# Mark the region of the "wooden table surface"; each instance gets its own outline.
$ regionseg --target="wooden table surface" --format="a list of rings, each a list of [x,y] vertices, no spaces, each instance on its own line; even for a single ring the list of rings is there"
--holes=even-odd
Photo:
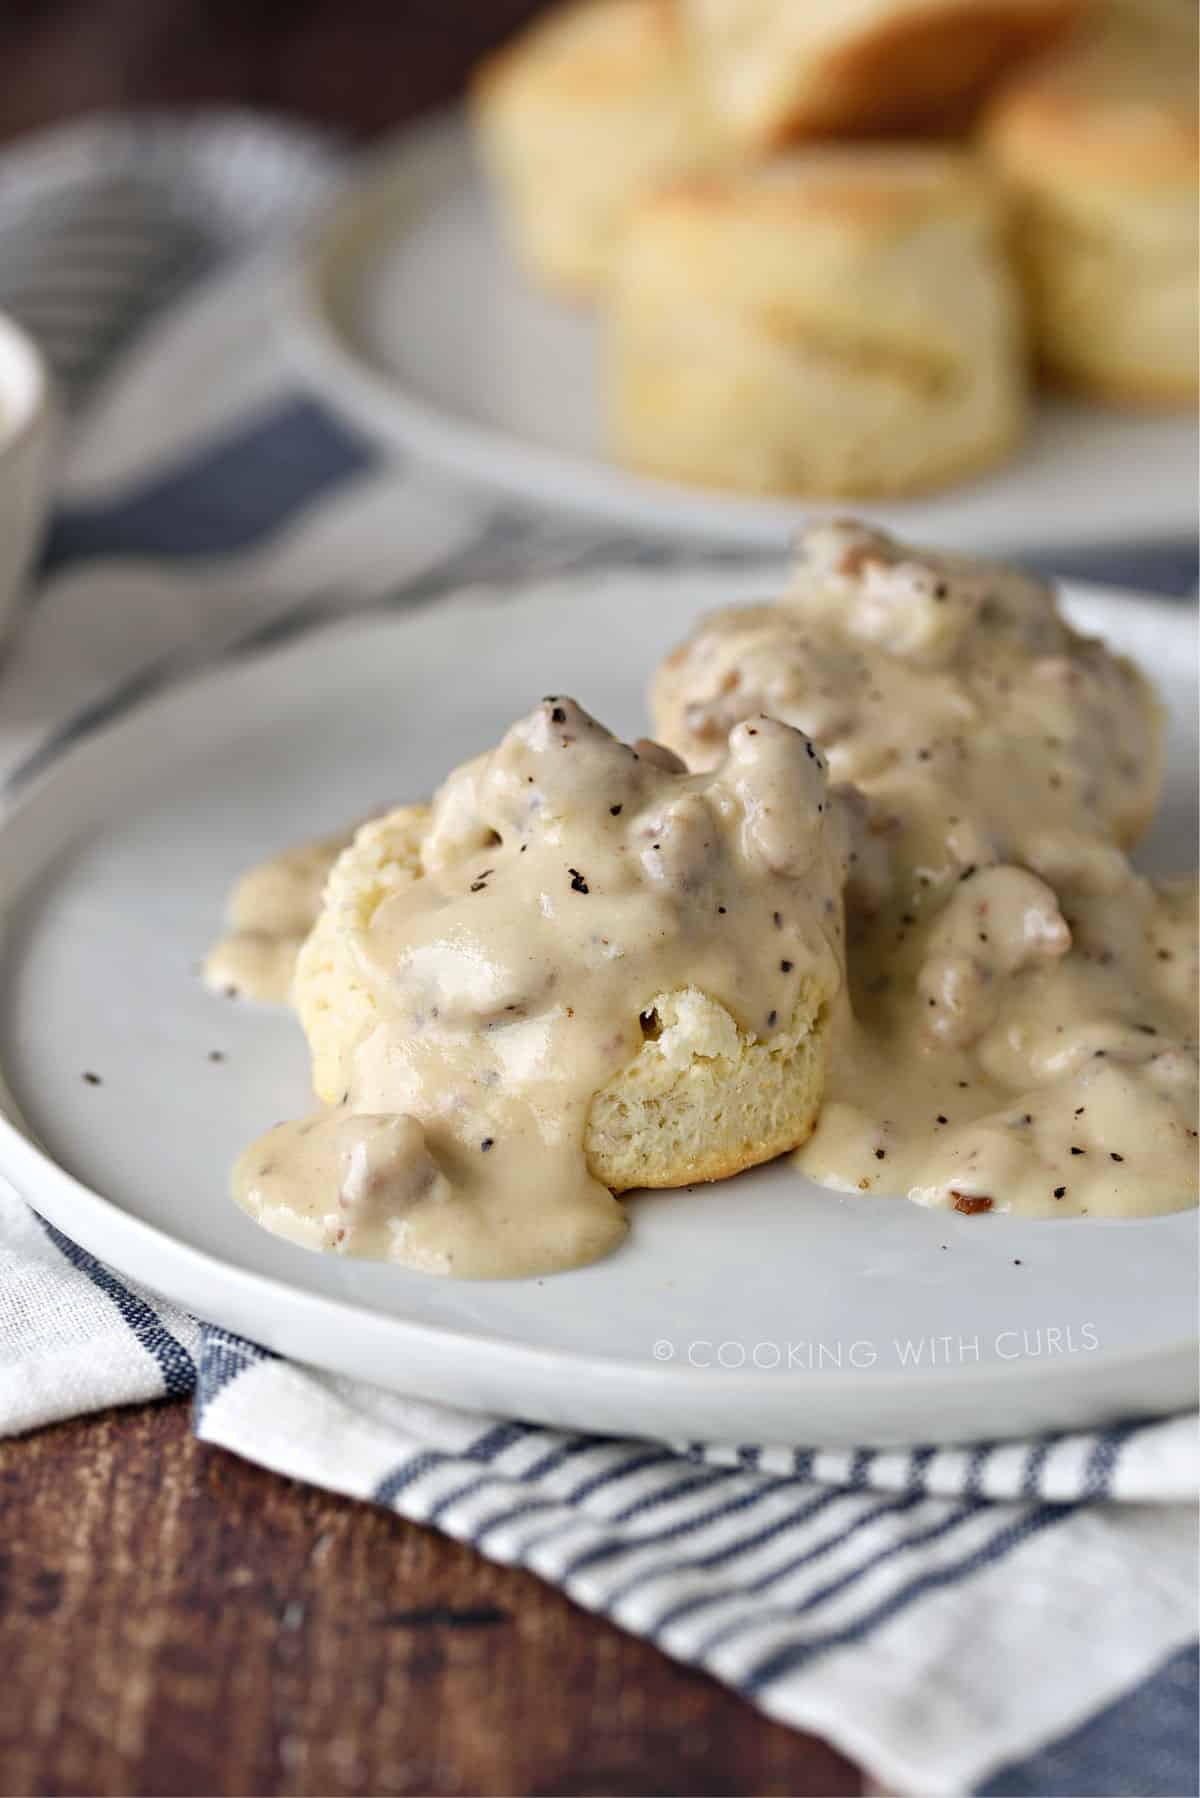
[[[431,1531],[271,1475],[193,1441],[186,1407],[163,1405],[82,1420],[0,1446],[0,1782],[2,1794],[644,1794],[851,1794],[860,1790],[856,1771],[821,1743],[770,1723],[713,1682],[580,1610],[529,1575],[501,1569]],[[294,113],[364,140],[456,92],[473,58],[537,8],[530,0],[103,0],[24,0],[0,7],[0,140],[99,107],[236,103]]]
[[[191,1437],[187,1407],[176,1404],[105,1413],[0,1445],[0,1793],[17,1798],[32,1794],[746,1794],[842,1795],[860,1791],[857,1773],[828,1747],[766,1720],[707,1677],[675,1666],[655,1649],[588,1615],[531,1575],[499,1568],[434,1531],[266,1473]]]

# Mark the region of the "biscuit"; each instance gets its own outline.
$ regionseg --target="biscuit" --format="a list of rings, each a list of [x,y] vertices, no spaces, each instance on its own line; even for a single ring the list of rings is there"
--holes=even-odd
[[[328,871],[321,908],[294,962],[290,996],[309,1044],[314,1092],[326,1102],[336,1103],[350,1084],[349,1055],[368,1025],[373,1003],[349,948],[356,931],[365,928],[378,905],[393,892],[421,876],[420,844],[429,826],[430,808],[422,803],[402,806],[362,825]]]
[[[812,1132],[825,1087],[829,1045],[829,1009],[812,990],[776,1033],[766,1040],[751,1037],[718,1002],[693,988],[656,996],[649,1011],[656,1037],[645,1042],[633,1061],[595,1095],[585,1127],[584,1150],[590,1172],[615,1192],[721,1179],[801,1145]]]
[[[636,210],[613,283],[609,349],[611,429],[616,454],[637,470],[700,485],[762,493],[888,496],[935,488],[1003,460],[1020,440],[1028,409],[1024,327],[1019,288],[1008,263],[1002,201],[971,155],[941,147],[859,146],[802,149],[755,168],[692,179],[646,200]]]
[[[716,133],[680,40],[669,0],[580,0],[551,12],[481,66],[471,86],[470,109],[485,167],[491,176],[514,248],[530,273],[569,295],[586,297],[604,290],[630,205],[658,180],[708,165],[716,151]]]
[[[1198,392],[1198,257],[1197,52],[1194,8],[1161,2],[1148,10],[1111,4],[1080,36],[1015,80],[989,110],[982,141],[1013,190],[1037,349],[1047,371],[1067,385],[1105,400],[1133,406],[1187,406]]]
[[[959,117],[989,82],[1016,60],[1051,42],[1081,12],[1081,0],[683,0],[682,18],[714,108],[734,141],[757,150],[803,137],[875,133],[902,128],[937,129]]]
[[[629,1005],[639,1044],[629,1061],[597,1090],[586,1113],[582,1147],[589,1173],[616,1193],[639,1187],[669,1187],[722,1178],[783,1153],[806,1141],[815,1124],[826,1077],[831,1012],[840,977],[830,960],[800,978],[794,1006],[759,1036],[739,1024],[723,1004],[696,987],[678,987],[649,997],[630,990]],[[408,805],[364,825],[331,870],[320,917],[298,958],[292,998],[310,1046],[314,1089],[322,1100],[337,1106],[353,1084],[354,1057],[376,1024],[377,1000],[358,949],[364,933],[381,904],[426,874],[422,848],[431,843],[429,808]]]

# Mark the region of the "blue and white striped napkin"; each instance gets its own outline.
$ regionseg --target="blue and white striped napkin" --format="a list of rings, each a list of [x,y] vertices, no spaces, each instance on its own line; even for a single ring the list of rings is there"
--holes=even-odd
[[[0,1183],[0,1434],[111,1405],[190,1395],[199,1436],[275,1470],[399,1511],[550,1579],[577,1600],[729,1683],[776,1718],[822,1733],[897,1793],[1174,1794],[1197,1790],[1196,1500],[1200,1455],[1195,1418],[1136,1421],[1093,1435],[857,1452],[604,1440],[419,1403],[284,1361],[132,1287],[36,1217]],[[504,587],[526,574],[694,554],[482,499],[409,462],[385,462],[295,383],[273,342],[276,266],[261,243],[268,225],[286,228],[336,177],[336,156],[321,139],[236,114],[197,120],[99,120],[0,155],[0,296],[44,341],[78,410],[41,585],[30,598],[0,679],[0,780],[9,795],[65,745],[190,667],[364,606],[412,604],[465,585]],[[1106,563],[1110,576],[1184,593],[1195,584],[1195,554],[1175,546],[1132,567]],[[1103,575],[1084,549],[1072,565]]]

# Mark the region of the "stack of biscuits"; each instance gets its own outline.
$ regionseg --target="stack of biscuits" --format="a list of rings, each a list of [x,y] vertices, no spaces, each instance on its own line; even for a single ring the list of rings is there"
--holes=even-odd
[[[626,464],[671,480],[764,494],[896,496],[942,487],[1002,461],[1020,444],[1039,376],[1110,404],[1191,407],[1197,396],[1197,30],[1194,0],[575,0],[548,13],[479,70],[472,91],[473,119],[515,251],[534,278],[572,299],[599,304],[606,318],[612,445]]]

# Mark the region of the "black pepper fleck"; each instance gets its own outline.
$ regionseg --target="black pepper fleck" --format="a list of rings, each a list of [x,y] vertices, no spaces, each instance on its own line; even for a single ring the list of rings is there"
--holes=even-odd
[[[1064,1197],[1066,1193],[1066,1186],[1059,1186],[1054,1189],[1053,1195],[1056,1199],[1060,1199]]]
[[[93,1071],[85,1071],[82,1077],[85,1083],[95,1086],[99,1086],[102,1082],[101,1077]]]
[[[783,959],[780,963],[780,970],[785,974],[791,972],[794,964],[791,960]]]
[[[727,908],[723,905],[718,905],[717,910],[718,913],[723,915],[726,914]]]
[[[773,923],[776,928],[781,928],[783,922],[781,913],[776,910],[773,914]]]
[[[617,816],[621,814],[623,807],[621,803],[610,806],[610,815]]]
[[[487,1153],[493,1146],[495,1139],[489,1136],[482,1139],[480,1145],[481,1152]]]
[[[882,1148],[877,1148],[874,1152],[875,1158],[882,1161],[886,1155],[886,1151]]]
[[[213,1063],[223,1062],[225,1058],[224,1053],[219,1050],[215,1049],[208,1052],[208,1060]]]
[[[563,724],[566,720],[566,714],[562,707],[555,706],[552,711],[551,716],[552,721],[557,724]]]
[[[1073,1145],[1070,1148],[1071,1155],[1076,1156],[1081,1156],[1085,1154],[1085,1150],[1081,1147]]]
[[[769,1028],[773,1028],[777,1022],[778,1013],[774,1008],[768,1013],[767,1023]]]
[[[942,1114],[938,1114],[935,1120],[937,1124],[942,1125],[947,1124],[948,1120],[946,1116]]]
[[[1110,1151],[1110,1158],[1113,1162],[1120,1163],[1124,1161],[1124,1156],[1118,1152]]]
[[[567,870],[571,875],[571,890],[585,895],[589,893],[589,887],[580,872],[572,867]]]

